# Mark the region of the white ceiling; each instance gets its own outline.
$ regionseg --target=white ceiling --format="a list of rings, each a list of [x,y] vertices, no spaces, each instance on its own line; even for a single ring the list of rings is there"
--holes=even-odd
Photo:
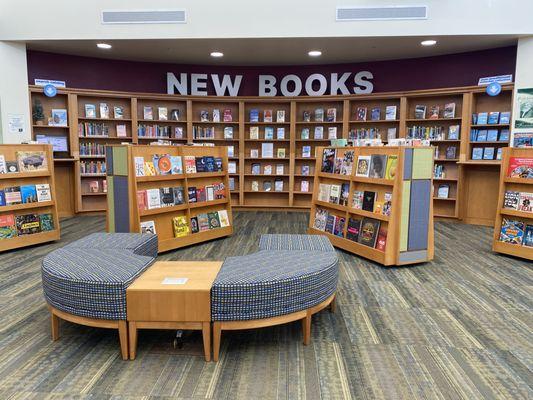
[[[107,42],[114,46],[109,51],[96,48],[96,40],[31,41],[27,43],[29,49],[51,52],[104,58],[184,64],[237,65],[290,65],[347,63],[420,57],[465,52],[513,45],[517,44],[518,35],[472,35],[468,36],[402,37],[370,37],[300,38],[267,39],[263,38],[247,39],[169,39],[147,40],[111,40]],[[437,39],[437,45],[429,47],[422,47],[419,42],[426,39]],[[323,54],[317,58],[307,56],[308,50],[321,50]],[[210,52],[215,50],[224,52],[224,57],[216,59],[209,56]]]

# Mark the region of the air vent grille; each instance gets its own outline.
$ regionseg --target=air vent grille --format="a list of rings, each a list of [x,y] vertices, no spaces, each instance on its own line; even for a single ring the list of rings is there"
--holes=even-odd
[[[377,20],[393,20],[416,19],[427,19],[427,6],[399,6],[377,7],[337,7],[336,17],[337,21]]]
[[[169,24],[174,23],[186,23],[186,15],[185,10],[142,10],[130,11],[110,10],[102,12],[102,24],[154,24],[165,23]]]

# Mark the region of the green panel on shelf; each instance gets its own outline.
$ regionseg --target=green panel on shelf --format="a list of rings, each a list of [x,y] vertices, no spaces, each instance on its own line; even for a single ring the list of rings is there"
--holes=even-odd
[[[402,200],[401,210],[400,233],[400,251],[407,251],[408,245],[409,219],[410,205],[411,181],[403,181]]]
[[[108,232],[113,233],[115,232],[115,219],[114,206],[115,208],[114,199],[114,182],[112,176],[108,176],[107,178],[108,192],[107,190],[108,218],[107,217],[108,225]]]
[[[117,175],[126,176],[128,175],[127,150],[127,146],[113,146],[113,175]]]
[[[431,179],[433,171],[433,161],[434,153],[432,148],[427,149],[423,148],[417,149],[415,148],[413,152],[412,175],[412,179]]]

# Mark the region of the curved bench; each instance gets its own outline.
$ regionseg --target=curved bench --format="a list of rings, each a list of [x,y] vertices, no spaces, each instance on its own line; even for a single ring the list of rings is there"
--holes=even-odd
[[[334,308],[334,303],[339,271],[337,254],[327,237],[315,235],[263,235],[260,240],[260,251],[246,256],[230,257],[225,260],[211,290],[211,315],[213,322],[213,360],[218,360],[222,330],[234,330],[256,328],[281,324],[297,320],[303,320],[304,344],[309,344],[311,318],[313,314],[330,305]]]
[[[87,326],[118,329],[121,347],[122,357],[127,360],[126,288],[144,271],[153,263],[157,254],[157,236],[149,234],[121,233],[95,233],[48,254],[44,259],[42,265],[42,276],[44,296],[49,305],[52,318],[52,338],[56,341],[59,337],[59,318]]]

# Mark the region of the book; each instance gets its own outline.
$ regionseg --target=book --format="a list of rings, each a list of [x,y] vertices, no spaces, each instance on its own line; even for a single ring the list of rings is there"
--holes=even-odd
[[[17,230],[15,224],[15,216],[12,214],[5,214],[0,216],[0,240],[13,238],[17,236]]]
[[[396,120],[397,106],[386,106],[386,114],[385,119],[388,120]]]
[[[144,175],[147,176],[152,176],[156,175],[156,171],[152,161],[145,161],[144,164]]]
[[[218,218],[220,222],[220,227],[226,227],[230,226],[230,223],[228,214],[227,210],[223,209],[218,211]]]
[[[316,126],[314,129],[314,137],[312,137],[316,140],[322,140],[324,137],[323,133],[324,131],[324,127],[322,126]]]
[[[212,115],[213,117],[213,122],[220,122],[220,110],[218,109],[213,109]]]
[[[302,114],[302,121],[305,122],[310,122],[311,120],[311,115],[309,111],[305,111],[305,109]]]
[[[6,169],[7,173],[14,173],[19,172],[19,168],[18,163],[17,161],[6,161]]]
[[[335,204],[339,204],[341,193],[341,186],[336,184],[331,184],[330,187],[329,193],[329,198],[328,202],[331,203]]]
[[[276,175],[283,175],[284,173],[284,165],[282,164],[277,164],[276,167]]]
[[[369,177],[370,172],[370,168],[371,156],[359,156],[357,161],[356,176],[361,177]]]
[[[305,180],[302,180],[300,184],[300,191],[303,192],[309,192],[309,181]]]
[[[371,111],[371,120],[374,121],[379,121],[381,118],[381,109],[379,108],[372,108]]]
[[[137,203],[138,209],[141,211],[148,209],[147,200],[146,190],[140,190],[136,192]]]
[[[311,146],[303,146],[302,149],[302,158],[310,158],[311,156]]]
[[[41,231],[40,226],[40,220],[38,215],[34,214],[25,214],[23,215],[17,215],[15,218],[15,222],[17,230],[17,236],[39,233]]]
[[[309,128],[302,128],[301,135],[301,139],[306,140],[308,140],[310,137],[310,132]]]
[[[96,118],[96,106],[93,104],[85,104],[85,118]]]
[[[345,175],[352,175],[353,166],[354,158],[354,151],[352,150],[347,150],[349,151],[345,151],[341,162],[340,173],[340,174]]]
[[[424,105],[416,105],[415,108],[415,119],[426,119],[426,106]]]
[[[483,142],[487,140],[487,130],[479,130],[478,132],[477,130],[476,141],[481,142]]]
[[[317,208],[315,214],[315,218],[313,224],[313,228],[321,231],[325,231],[326,224],[328,215],[327,211],[323,209]]]
[[[488,113],[486,112],[481,112],[477,114],[476,121],[472,123],[479,125],[486,125],[488,122]]]
[[[265,181],[263,181],[263,191],[268,192],[272,191],[272,182],[269,180]]]
[[[501,112],[499,118],[499,124],[509,124],[510,122],[510,117],[511,113],[509,112]]]
[[[277,158],[285,158],[286,156],[286,149],[284,148],[278,148],[277,151]]]
[[[114,113],[113,114],[115,119],[123,119],[124,117],[124,108],[120,106],[114,106],[113,109]]]
[[[387,179],[392,180],[390,179],[395,179],[398,161],[398,156],[396,155],[388,155],[386,166],[384,178]]]
[[[259,110],[257,109],[251,109],[249,113],[249,121],[252,122],[259,122]]]
[[[367,108],[365,107],[357,107],[355,117],[356,121],[366,121],[367,113]]]
[[[277,192],[281,192],[283,191],[284,183],[282,179],[278,178],[274,180],[275,187],[275,191]]]
[[[334,108],[328,108],[326,114],[326,118],[327,122],[336,122],[336,109]]]
[[[152,157],[152,161],[155,168],[156,169],[156,173],[162,175],[167,175],[171,173],[172,164],[171,162],[170,155],[166,154],[154,154]]]
[[[283,127],[278,127],[276,130],[276,139],[279,140],[284,140],[285,138],[285,128]]]
[[[161,207],[160,196],[160,192],[158,188],[153,188],[155,189],[146,189],[147,207],[149,209],[153,209]]]
[[[483,148],[479,147],[474,147],[472,150],[472,160],[481,160],[483,157]]]
[[[264,171],[262,172],[266,175],[271,175],[272,173],[272,165],[268,164],[264,166]],[[252,168],[253,170],[253,165],[255,164],[252,164]]]
[[[333,234],[337,236],[342,237],[344,236],[344,232],[345,218],[343,217],[337,217],[336,216],[333,230]]]
[[[385,174],[385,171],[387,163],[387,156],[385,155],[371,155],[371,157],[369,177],[374,178],[384,178]]]
[[[529,224],[525,226],[524,231],[522,243],[523,246],[529,247],[533,247],[533,225]]]
[[[273,111],[271,110],[264,110],[263,115],[263,122],[273,122]]]
[[[196,168],[196,164],[195,157],[193,156],[184,156],[185,168],[185,172],[188,174],[193,174],[197,172]]]
[[[110,117],[109,112],[110,112],[109,107],[107,103],[101,103],[99,104],[100,114],[100,118],[104,119],[108,119]]]
[[[254,140],[258,140],[259,138],[259,127],[255,126],[251,126],[250,129],[250,139]]]
[[[175,121],[179,121],[180,119],[180,110],[178,109],[172,109],[170,113],[170,120]]]
[[[448,130],[448,134],[447,139],[450,140],[459,140],[460,125],[450,125]]]
[[[4,155],[0,155],[0,174],[3,174],[7,173],[6,163]]]
[[[347,206],[348,202],[349,194],[349,183],[343,183],[341,184],[340,193],[339,204],[343,206]]]
[[[337,127],[328,127],[328,139],[337,139]]]
[[[362,221],[358,239],[358,243],[374,248],[376,244],[378,234],[380,226],[380,221],[373,219],[364,217]]]
[[[180,205],[185,203],[185,199],[184,188],[180,186],[181,187],[176,187],[172,188],[173,190],[174,205]]]
[[[440,113],[440,108],[438,105],[434,105],[430,107],[429,119],[439,119]]]
[[[161,207],[168,207],[173,206],[175,205],[173,188],[167,187],[161,187],[160,189],[159,187],[160,193],[160,203]]]
[[[521,192],[519,196],[519,199],[518,210],[524,212],[529,212],[529,213],[533,212],[533,193]]]
[[[483,159],[486,160],[493,160],[494,158],[494,154],[495,148],[493,147],[485,147],[484,150],[483,155]]]
[[[490,124],[498,124],[499,120],[499,114],[501,114],[497,111],[491,111],[493,112],[489,112],[488,117],[487,123]]]
[[[356,242],[358,241],[359,234],[361,223],[361,219],[357,218],[354,218],[350,217],[348,221],[346,236],[346,239]]]
[[[274,138],[274,128],[272,127],[267,126],[264,130],[264,139],[267,140],[273,140]]]
[[[252,163],[251,168],[251,173],[254,175],[260,175],[261,173],[261,164],[257,163]]]
[[[397,128],[393,127],[391,128],[387,128],[387,140],[396,139],[397,133]]]
[[[143,119],[148,120],[153,120],[153,111],[151,106],[144,106],[143,109]]]
[[[256,192],[259,191],[259,182],[255,180],[251,182],[251,190]]]
[[[442,184],[438,186],[437,197],[440,198],[447,198],[449,197],[449,193],[450,187],[448,184]]]
[[[207,215],[208,215],[208,219],[209,229],[216,229],[221,227],[219,218],[218,213],[219,212],[208,212]]]
[[[326,220],[325,232],[327,232],[331,234],[333,234],[335,224],[336,216],[332,214],[328,214]]]
[[[181,156],[169,156],[171,166],[170,171],[171,174],[183,174],[183,169],[182,160]]]
[[[329,202],[330,193],[331,185],[329,184],[325,184],[321,183],[320,185],[319,183],[319,189],[317,197],[319,201],[325,202]]]
[[[51,120],[49,123],[50,126],[61,126],[65,127],[68,126],[68,121],[67,110],[65,109],[52,109],[51,112]]]
[[[496,160],[501,160],[502,158],[502,148],[500,147],[497,149]]]
[[[117,124],[116,127],[116,133],[117,137],[127,137],[127,129],[125,124]]]
[[[22,203],[22,199],[21,195],[20,186],[14,186],[10,187],[4,187],[5,202],[7,206],[12,205],[20,204]]]
[[[448,118],[446,119],[455,118],[455,115],[456,103],[446,103],[444,109],[443,114],[443,118]]]
[[[198,217],[196,216],[190,218],[190,229],[192,234],[197,233],[199,232]]]
[[[522,244],[522,240],[524,233],[525,224],[521,221],[513,220],[507,218],[503,218],[502,221],[499,240],[506,243],[520,245]]]
[[[236,174],[237,172],[237,165],[235,161],[229,161],[228,164],[228,173],[231,174]]]
[[[335,157],[336,153],[335,149],[327,148],[326,147],[323,151],[323,156],[322,161],[321,172],[330,173],[334,173]]]
[[[53,231],[54,229],[54,224],[53,215],[49,213],[45,213],[47,214],[40,214],[39,216],[39,220],[40,230],[43,232],[49,231]]]
[[[183,127],[174,127],[174,138],[178,139],[182,139],[184,138],[183,133]]]
[[[209,122],[209,112],[206,110],[201,110],[200,113],[200,122]]]
[[[498,140],[502,142],[508,142],[509,140],[510,134],[509,129],[502,129],[499,134],[499,136]]]
[[[47,170],[48,168],[46,155],[44,151],[16,151],[15,153],[19,172],[28,172],[40,170]]]
[[[513,178],[520,178],[533,179],[533,158],[519,157],[510,157],[508,167],[507,176]]]
[[[21,199],[23,204],[30,203],[34,203],[38,201],[37,198],[37,193],[35,185],[21,185],[20,188],[21,195]]]
[[[382,227],[380,227],[377,239],[375,248],[380,251],[385,251],[386,247],[387,235],[387,230]]]
[[[6,203],[5,194],[4,190],[0,189],[0,206],[6,206]]]
[[[496,129],[490,129],[488,130],[487,131],[487,141],[497,141],[498,139],[498,130]]]
[[[280,123],[284,123],[285,121],[285,110],[277,110],[276,117],[276,122]]]
[[[187,217],[185,216],[177,216],[172,218],[172,221],[174,237],[180,237],[187,236],[190,232],[189,227],[187,223]]]
[[[209,229],[209,224],[208,215],[204,213],[197,215],[199,231],[201,232],[210,230]]]
[[[234,157],[235,153],[235,147],[232,145],[228,146],[226,146],[227,150],[227,156],[230,157]]]
[[[233,127],[224,127],[224,139],[233,139]]]
[[[362,209],[363,205],[364,193],[364,191],[360,191],[356,190],[353,192],[352,203],[351,207],[355,209]]]
[[[457,148],[456,146],[448,146],[446,147],[445,158],[448,159],[454,159],[456,158],[456,154]]]
[[[273,158],[273,155],[274,147],[273,143],[261,143],[261,157],[264,158]]]
[[[376,192],[370,191],[366,191],[366,189],[363,193],[362,211],[363,210],[373,212],[374,210],[374,203],[376,199]]]
[[[315,122],[323,122],[324,120],[324,110],[321,108],[316,108],[314,112],[314,118]]]
[[[390,192],[385,192],[384,194],[384,198],[382,210],[382,214],[386,216],[390,216],[391,215],[392,207],[392,193]]]

